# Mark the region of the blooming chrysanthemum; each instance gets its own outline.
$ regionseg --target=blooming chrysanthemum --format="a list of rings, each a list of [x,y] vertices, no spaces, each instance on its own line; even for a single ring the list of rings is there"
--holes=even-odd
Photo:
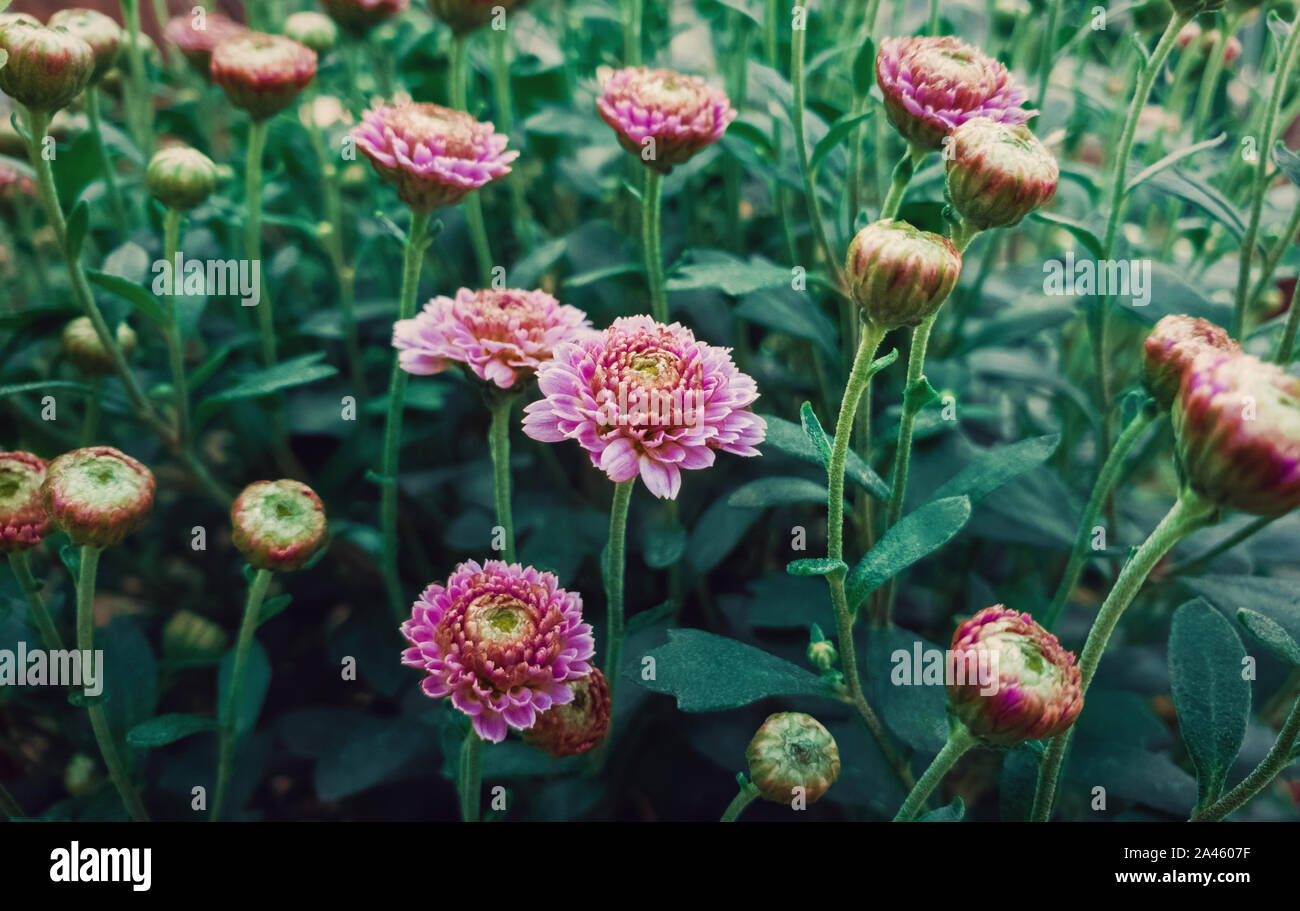
[[[468,193],[508,174],[510,164],[518,155],[518,151],[506,151],[507,136],[496,132],[492,124],[477,121],[468,114],[430,103],[405,102],[392,105],[378,105],[365,112],[362,122],[352,130],[351,136],[382,178],[395,186],[401,200],[417,211],[425,212],[459,203]]]
[[[958,674],[946,684],[952,712],[980,742],[989,747],[1009,748],[1025,741],[1052,738],[1068,729],[1083,708],[1081,675],[1074,656],[1028,614],[1016,612],[999,604],[985,609],[958,626],[951,645]]]
[[[525,407],[524,433],[545,443],[574,439],[588,451],[592,463],[617,483],[640,476],[653,495],[662,498],[677,498],[683,469],[701,469],[713,464],[717,450],[744,456],[756,456],[766,431],[766,422],[748,409],[758,396],[755,380],[737,369],[727,350],[697,341],[691,331],[677,323],[665,326],[644,315],[617,319],[607,330],[576,342],[562,344],[538,372],[539,386],[544,398]]]
[[[958,39],[950,36],[893,37],[882,42],[876,58],[876,77],[883,94],[887,114],[892,124],[910,142],[927,149],[940,149],[945,136],[956,127],[972,118],[981,117],[1004,123],[1021,124],[1038,112],[1021,108],[1028,93],[1016,84],[1005,66]]]
[[[410,0],[321,0],[321,4],[330,17],[341,26],[356,35],[363,35],[381,22],[408,9]]]
[[[317,68],[317,54],[309,48],[287,37],[256,32],[248,32],[222,42],[213,50],[210,67],[213,82],[220,86],[231,103],[245,111],[255,120],[266,120],[288,107],[315,76]]]
[[[41,487],[47,475],[47,462],[36,455],[22,451],[0,452],[0,553],[10,553],[29,549],[36,546],[48,531],[49,522],[41,499]]]
[[[395,322],[392,343],[401,352],[399,358],[402,369],[413,374],[434,374],[445,370],[452,361],[465,364],[479,378],[508,389],[519,379],[530,379],[542,362],[550,360],[557,345],[591,331],[586,315],[575,307],[560,304],[554,297],[540,290],[473,290],[461,288],[454,298],[435,296],[415,318]]]
[[[553,756],[561,758],[585,753],[599,745],[608,733],[611,719],[611,698],[608,683],[599,668],[593,668],[591,673],[568,684],[573,694],[573,700],[567,704],[555,706],[539,714],[535,724],[523,734],[526,743]]]
[[[176,47],[192,68],[206,79],[211,80],[210,66],[212,53],[219,44],[228,39],[245,34],[248,30],[245,26],[217,13],[208,13],[199,20],[190,15],[177,16],[169,20],[163,28],[163,37],[166,42]]]
[[[737,115],[724,92],[700,78],[682,75],[671,70],[631,67],[620,70],[601,72],[603,94],[597,101],[599,115],[617,134],[620,144],[650,167],[665,174],[720,138]]]
[[[1300,506],[1300,380],[1276,365],[1248,355],[1210,351],[1202,354],[1184,371],[1182,385],[1171,414],[1184,479],[1196,493],[1217,504],[1261,516],[1280,516]]]
[[[471,718],[474,729],[482,739],[500,743],[510,727],[520,731],[533,727],[539,713],[574,700],[568,684],[591,673],[594,642],[590,626],[582,621],[582,598],[559,587],[556,576],[517,564],[467,561],[456,568],[445,586],[432,583],[414,604],[412,617],[402,624],[402,633],[412,645],[403,652],[403,663],[426,672],[421,689],[432,698],[450,697],[454,706]]]
[[[1181,386],[1184,373],[1202,353],[1218,351],[1226,355],[1240,354],[1242,350],[1237,342],[1222,328],[1207,320],[1182,314],[1170,314],[1158,321],[1144,342],[1144,379],[1146,387],[1162,408],[1170,408]]]

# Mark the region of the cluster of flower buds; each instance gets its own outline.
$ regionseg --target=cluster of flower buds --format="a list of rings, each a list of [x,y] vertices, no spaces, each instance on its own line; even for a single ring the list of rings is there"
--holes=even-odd
[[[840,776],[841,764],[838,747],[832,735],[817,719],[804,713],[785,712],[769,715],[747,746],[746,754],[751,780],[761,797],[769,801],[788,804],[801,795],[808,805],[821,798]]]

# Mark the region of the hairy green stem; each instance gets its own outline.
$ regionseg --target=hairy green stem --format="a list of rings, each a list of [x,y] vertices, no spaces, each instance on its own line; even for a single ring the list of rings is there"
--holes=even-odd
[[[1050,6],[1047,23],[1043,36],[1038,64],[1038,75],[1037,100],[1035,107],[1041,111],[1043,107],[1052,69],[1055,46],[1055,38],[1062,9],[1064,5],[1064,0],[1050,0]]]
[[[913,821],[925,806],[926,801],[945,775],[965,753],[977,745],[975,738],[961,722],[952,720],[947,741],[908,795],[893,821],[898,822]]]
[[[504,531],[504,560],[512,565],[516,560],[515,537],[511,501],[510,445],[509,437],[510,417],[516,395],[503,395],[494,399],[489,405],[491,416],[489,435],[489,448],[493,471],[494,508],[497,523]]]
[[[729,804],[720,818],[719,822],[735,822],[747,807],[760,796],[758,788],[751,782],[746,780],[741,786],[737,794]]]
[[[139,0],[120,0],[128,35],[126,53],[130,83],[129,88],[124,93],[124,107],[133,139],[146,162],[151,158],[153,151],[152,114],[151,107],[152,90],[146,78],[144,54],[140,41],[141,33]]]
[[[178,446],[189,446],[190,426],[187,381],[185,372],[182,341],[177,312],[175,288],[180,276],[173,273],[173,280],[167,292],[167,325],[164,333],[169,356],[169,361],[172,379]],[[168,208],[163,216],[164,238],[164,261],[170,265],[174,265],[178,251],[182,213],[177,210]]]
[[[606,649],[604,668],[609,687],[611,719],[613,715],[614,698],[620,676],[621,656],[625,631],[625,610],[624,606],[626,559],[626,532],[630,501],[636,482],[634,478],[616,483],[611,508],[604,580],[607,598]]]
[[[462,744],[459,758],[457,782],[457,789],[463,822],[479,822],[481,817],[481,788],[484,742],[471,726]]]
[[[843,269],[833,251],[827,233],[808,153],[805,118],[806,96],[805,71],[806,20],[801,27],[793,29],[791,56],[791,82],[793,90],[792,118],[796,153],[799,169],[803,179],[806,203],[812,230],[817,243],[839,287],[843,287]]]
[[[249,125],[246,172],[245,177],[245,201],[244,242],[245,256],[249,262],[261,262],[261,231],[263,176],[263,158],[267,137],[268,129],[266,120],[252,120]],[[272,302],[264,280],[257,308],[262,357],[265,367],[273,367],[277,359]]]
[[[888,193],[883,203],[880,215],[881,219],[891,219],[896,216],[916,168],[925,155],[927,150],[910,144],[894,168]]]
[[[90,128],[105,183],[105,187],[111,213],[120,230],[124,234],[128,233],[130,228],[116,176],[115,168],[102,135],[101,102],[101,91],[96,84],[87,87],[84,94],[86,110]]]
[[[640,66],[642,62],[642,38],[644,11],[643,6],[643,0],[625,0],[624,47],[624,65],[629,66]]]
[[[1255,769],[1238,785],[1209,805],[1194,811],[1190,820],[1194,822],[1210,822],[1219,821],[1261,793],[1280,773],[1295,761],[1294,749],[1300,734],[1300,699],[1296,700],[1282,729],[1268,753]]]
[[[1228,43],[1240,27],[1244,13],[1231,12],[1226,15],[1224,28],[1211,51],[1205,66],[1197,93],[1197,98],[1194,110],[1192,137],[1205,136],[1205,130],[1219,79],[1224,67]]]
[[[642,225],[643,243],[650,297],[652,315],[657,322],[666,324],[669,320],[661,245],[661,214],[662,174],[650,167],[646,167],[644,190],[642,196]]]
[[[478,271],[478,277],[482,287],[491,287],[493,259],[487,234],[480,193],[472,192],[465,199],[462,206]],[[454,37],[450,64],[451,98],[453,109],[468,112],[468,89],[467,34]]]
[[[21,590],[28,603],[31,619],[39,633],[46,648],[51,651],[63,651],[64,648],[61,637],[40,593],[40,588],[32,574],[30,566],[30,552],[26,550],[12,551],[8,554],[8,560]]]
[[[272,578],[272,571],[258,568],[250,585],[226,691],[219,710],[219,753],[216,783],[208,821],[216,822],[221,820],[234,766],[239,736],[238,715],[247,664],[260,616],[262,604]]]

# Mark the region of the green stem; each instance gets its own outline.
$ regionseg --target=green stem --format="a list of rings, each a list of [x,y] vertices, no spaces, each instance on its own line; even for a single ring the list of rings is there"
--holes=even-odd
[[[251,262],[261,262],[261,234],[263,171],[263,158],[268,132],[267,121],[254,119],[249,125],[245,187],[245,202],[244,241],[245,257]],[[263,362],[266,367],[274,366],[277,360],[272,301],[266,287],[267,283],[263,280],[258,310],[258,314]]]
[[[642,228],[644,252],[650,295],[652,315],[657,322],[666,324],[669,320],[661,246],[661,228],[660,224],[662,185],[662,174],[650,167],[646,167],[644,191],[642,197]]]
[[[96,376],[90,379],[90,389],[86,399],[86,406],[81,433],[80,442],[83,447],[92,445],[98,433],[103,387],[103,376]]]
[[[479,822],[481,807],[481,786],[484,743],[471,726],[462,744],[459,761],[457,786],[462,822]]]
[[[760,796],[758,788],[746,780],[741,786],[736,796],[729,804],[720,818],[719,822],[735,822],[747,807]]]
[[[492,401],[489,406],[491,415],[489,435],[489,446],[493,472],[494,505],[497,524],[503,528],[505,536],[504,558],[506,563],[512,564],[517,561],[511,501],[510,445],[509,436],[511,410],[516,396],[504,395]]]
[[[462,204],[464,214],[478,270],[480,285],[488,288],[492,282],[492,255],[487,235],[481,197],[478,193],[470,193]],[[453,40],[449,75],[451,99],[451,108],[468,113],[468,86],[467,35],[458,35]]]
[[[804,65],[806,38],[806,20],[803,28],[795,28],[792,33],[791,66],[791,81],[793,89],[793,99],[792,114],[797,161],[803,179],[806,203],[813,233],[838,286],[843,287],[843,269],[835,255],[829,241],[808,153],[805,120],[806,92]]]
[[[341,41],[341,54],[344,64],[348,89],[349,101],[353,116],[359,120],[366,109],[367,103],[360,86],[361,67],[359,58],[362,50],[362,40],[345,35]]]
[[[894,218],[897,214],[916,167],[926,154],[926,150],[917,146],[909,146],[894,168],[889,191],[883,203],[880,216],[881,220]]]
[[[1184,537],[1209,523],[1216,507],[1185,488],[1170,510],[1146,540],[1127,562],[1101,608],[1086,639],[1079,661],[1081,695],[1085,696],[1111,635],[1128,607],[1157,563]],[[1059,775],[1072,733],[1072,728],[1052,740],[1041,762],[1032,816],[1033,821],[1047,821],[1051,816]]]
[[[409,375],[402,368],[395,352],[389,385],[381,467],[381,528],[383,539],[382,567],[390,607],[396,619],[404,620],[406,613],[398,567],[397,510],[399,461],[405,393]],[[413,211],[404,252],[403,276],[399,301],[399,319],[410,319],[414,317],[421,266],[427,244],[426,240],[428,213]]]
[[[1046,29],[1043,36],[1039,61],[1039,74],[1036,107],[1041,111],[1044,104],[1053,64],[1053,56],[1055,49],[1055,38],[1064,0],[1051,0]]]
[[[1196,573],[1216,557],[1234,547],[1282,517],[1282,515],[1260,517],[1251,522],[1202,554],[1175,565],[1167,571],[1170,576]]]
[[[1249,315],[1246,311],[1247,293],[1264,199],[1268,183],[1269,160],[1276,135],[1279,112],[1300,47],[1300,12],[1298,12],[1283,46],[1274,78],[1271,96],[1261,133],[1251,195],[1251,210],[1247,229],[1241,244],[1235,302],[1231,332],[1234,338],[1243,339]]]
[[[110,776],[131,818],[138,822],[149,822],[148,814],[119,753],[112,733],[104,706],[97,702],[87,702],[86,706],[96,740]],[[92,545],[82,545],[79,552],[79,567],[76,585],[76,636],[77,648],[84,655],[94,655],[94,618],[93,609],[98,559],[102,549]],[[88,694],[83,692],[83,699],[94,699]]]
[[[1142,435],[1160,414],[1154,408],[1144,407],[1130,422],[1118,439],[1102,466],[1085,507],[1064,574],[1053,599],[1042,618],[1041,625],[1050,631],[1055,625],[1068,601],[1089,558],[1089,545],[1093,528],[1110,493],[1116,483],[1129,455]]]
[[[153,154],[152,112],[143,106],[151,104],[152,91],[146,78],[144,57],[140,42],[141,30],[139,0],[120,0],[128,35],[126,53],[131,86],[124,94],[124,106],[133,138],[145,161],[149,160]]]
[[[626,6],[626,20],[624,30],[624,62],[626,66],[641,66],[642,60],[643,0],[625,0]]]
[[[1224,67],[1228,43],[1240,27],[1244,13],[1229,13],[1225,20],[1225,26],[1207,61],[1198,90],[1196,103],[1193,116],[1193,137],[1205,136],[1205,129],[1219,79]]]
[[[46,648],[51,651],[62,651],[64,648],[61,637],[40,593],[40,588],[31,571],[29,550],[13,551],[8,554],[9,563],[29,606],[31,619],[37,629]]]
[[[1252,312],[1272,279],[1278,265],[1286,251],[1294,245],[1297,234],[1300,230],[1300,204],[1297,204],[1284,228],[1272,247],[1266,253],[1261,267],[1261,271],[1247,298],[1247,311]],[[1294,343],[1296,322],[1296,311],[1293,307],[1288,313],[1287,332],[1274,355],[1274,360],[1286,367]]]
[[[913,821],[925,806],[926,801],[945,775],[965,753],[978,744],[965,725],[952,720],[947,741],[908,795],[893,821],[898,822]]]
[[[1295,760],[1294,749],[1300,734],[1300,699],[1296,700],[1283,727],[1267,755],[1251,773],[1238,785],[1208,806],[1193,812],[1190,822],[1210,822],[1219,821],[1258,795],[1285,769]]]
[[[219,753],[216,784],[208,821],[217,822],[221,819],[237,752],[239,733],[237,726],[239,709],[248,659],[259,622],[262,603],[272,578],[272,571],[265,569],[258,569],[250,585],[226,692],[220,708]]]
[[[491,31],[492,75],[498,131],[508,136],[513,132],[514,125],[513,104],[508,56],[510,34],[508,26]],[[511,216],[516,235],[523,243],[526,250],[531,249],[533,240],[522,173],[513,170],[505,179],[510,200]]]
[[[175,286],[180,277],[173,273],[173,281],[167,292],[167,326],[164,334],[168,350],[173,389],[178,445],[189,446],[190,426],[187,382],[184,363],[183,342],[181,336],[176,305]],[[164,238],[164,261],[170,266],[174,265],[179,246],[182,212],[169,208],[163,216]]]
[[[84,94],[86,110],[90,128],[104,180],[111,213],[123,234],[129,233],[129,224],[116,177],[116,172],[102,135],[101,105],[101,92],[96,84],[87,87]]]
[[[612,719],[615,693],[620,676],[621,658],[625,628],[624,593],[626,564],[626,531],[630,500],[637,480],[634,478],[616,483],[611,508],[604,580],[607,598],[607,641],[604,669],[610,691],[610,713]]]

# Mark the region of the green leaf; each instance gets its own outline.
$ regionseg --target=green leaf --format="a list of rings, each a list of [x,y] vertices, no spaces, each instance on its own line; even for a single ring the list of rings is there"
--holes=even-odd
[[[563,284],[566,289],[573,289],[595,284],[609,278],[630,274],[641,274],[644,270],[644,265],[638,262],[627,262],[613,265],[570,276],[564,279]]]
[[[1224,226],[1239,240],[1243,238],[1246,229],[1245,220],[1238,210],[1219,190],[1202,180],[1180,171],[1163,171],[1149,179],[1149,183],[1162,191],[1196,205]]]
[[[801,411],[801,415],[805,420],[804,429],[790,421],[770,415],[762,415],[768,426],[764,444],[802,460],[827,467],[833,439],[822,434],[826,447],[824,456],[810,436],[815,430],[807,429],[813,426],[806,422],[810,418],[815,424],[817,430],[821,428],[806,402]],[[888,485],[863,461],[859,455],[850,450],[847,457],[845,474],[879,499],[886,499],[890,492]]]
[[[338,372],[336,367],[318,363],[325,355],[324,350],[300,356],[259,371],[226,390],[208,397],[199,406],[198,413],[200,421],[206,420],[219,410],[221,406],[236,400],[262,397],[284,389],[313,382],[333,376]]]
[[[931,499],[936,499],[965,495],[975,504],[1012,479],[1040,465],[1056,451],[1061,439],[1060,434],[1049,434],[989,450],[980,455],[936,491]]]
[[[960,797],[956,797],[950,804],[927,812],[918,817],[916,821],[921,822],[959,822],[964,818],[965,808],[964,803]]]
[[[690,532],[687,560],[696,573],[707,573],[720,563],[735,547],[762,513],[761,509],[733,507],[729,502],[729,494],[724,494],[712,503],[694,524]]]
[[[847,572],[848,567],[844,561],[827,558],[807,558],[790,562],[787,566],[787,573],[798,576],[824,576],[829,575],[837,570],[843,570]]]
[[[1093,256],[1099,259],[1103,257],[1103,247],[1101,241],[1096,234],[1079,221],[1047,211],[1037,210],[1030,215],[1038,221],[1063,227],[1073,235],[1078,241],[1084,245]]]
[[[218,724],[213,718],[191,714],[172,713],[156,717],[131,728],[126,737],[128,743],[135,747],[149,748],[165,746],[195,734],[210,731],[217,730]]]
[[[41,380],[0,386],[0,398],[32,392],[58,389],[73,390],[87,395],[92,391],[91,387],[83,383],[63,380]]]
[[[77,202],[67,220],[67,230],[66,237],[70,259],[79,259],[85,236],[88,228],[88,220],[89,216],[87,204],[83,198]]]
[[[823,351],[833,363],[837,363],[840,357],[838,332],[834,324],[814,302],[809,295],[786,290],[767,290],[746,296],[736,309],[736,314],[746,320],[795,337],[811,341]],[[786,281],[790,277],[787,270]]]
[[[651,525],[647,532],[644,556],[647,565],[654,569],[664,569],[676,563],[685,551],[687,543],[687,532],[680,524],[658,521]]]
[[[1190,157],[1203,150],[1215,147],[1223,142],[1228,134],[1222,133],[1215,138],[1198,142],[1168,154],[1139,172],[1128,181],[1125,188],[1125,195],[1129,194],[1139,185],[1177,162]]]
[[[770,137],[753,124],[740,120],[736,120],[729,125],[726,132],[726,136],[738,138],[750,144],[762,155],[770,159],[776,154]]]
[[[1273,159],[1279,169],[1291,183],[1300,186],[1300,156],[1288,149],[1280,139],[1274,146],[1272,153]]]
[[[704,712],[736,708],[771,696],[830,695],[819,677],[804,669],[746,644],[701,630],[689,629],[668,630],[668,643],[648,652],[654,660],[654,677],[641,683],[650,690],[675,696],[679,710],[689,712]]]
[[[907,388],[904,395],[904,405],[907,410],[914,413],[920,412],[924,407],[937,398],[939,394],[929,382],[927,378],[923,375]]]
[[[1300,580],[1283,578],[1267,578],[1238,575],[1206,575],[1180,579],[1185,586],[1222,610],[1228,616],[1235,616],[1238,610],[1245,608],[1268,617],[1278,624],[1294,639],[1300,642]]]
[[[259,612],[258,618],[257,622],[259,626],[264,624],[287,608],[292,601],[292,595],[287,593],[264,601]]]
[[[1238,611],[1237,619],[1251,634],[1256,639],[1285,661],[1296,666],[1300,666],[1300,644],[1279,624],[1270,618],[1258,612],[1243,608]]]
[[[872,110],[858,115],[847,115],[838,119],[835,123],[815,146],[809,165],[810,169],[815,173],[826,157],[863,122],[872,116]]]
[[[734,491],[728,498],[728,505],[740,508],[764,508],[801,503],[826,503],[828,491],[825,485],[808,479],[797,477],[769,477],[751,481]]]
[[[829,467],[833,447],[818,419],[810,402],[805,401],[800,408],[800,418],[802,429],[814,446],[817,454],[825,467]]]
[[[162,303],[144,288],[122,277],[105,272],[94,270],[85,270],[90,282],[126,301],[143,316],[160,325],[166,325],[168,321]]]
[[[966,496],[935,500],[906,515],[886,533],[853,569],[848,579],[848,604],[854,610],[874,591],[898,573],[927,556],[951,539],[971,517],[971,502]]]
[[[1251,693],[1249,682],[1243,679],[1242,670],[1246,652],[1232,625],[1223,615],[1200,598],[1184,603],[1174,614],[1169,639],[1168,656],[1172,696],[1182,736],[1197,775],[1199,805],[1215,800],[1219,795],[1244,739],[1250,709]]]
[[[864,97],[868,95],[873,85],[875,77],[875,65],[876,53],[874,43],[869,36],[861,44],[855,56],[852,69],[854,92],[857,97]]]
[[[250,732],[256,725],[271,680],[271,668],[265,650],[255,639],[251,646],[244,674],[243,684],[238,705],[235,709],[234,724],[237,737]],[[220,723],[225,724],[230,707],[227,695],[234,661],[234,648],[227,652],[220,665],[218,682],[219,704],[218,710]]]
[[[749,261],[715,250],[692,250],[690,254],[690,261],[682,265],[667,281],[667,289],[675,291],[685,290],[716,289],[736,298],[764,289],[791,286],[793,273],[790,268],[777,265],[759,256],[751,257]]]

